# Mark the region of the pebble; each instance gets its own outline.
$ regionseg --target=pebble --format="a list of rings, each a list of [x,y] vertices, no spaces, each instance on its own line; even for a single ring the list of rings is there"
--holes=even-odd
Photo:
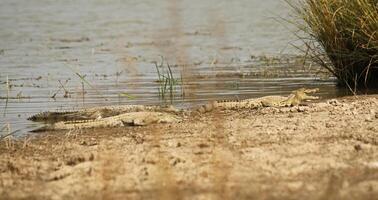
[[[373,122],[372,118],[369,116],[365,118],[365,122]]]
[[[335,105],[334,106],[340,105],[340,102],[339,101],[335,99],[330,99],[332,100],[328,100],[327,103],[331,105]]]
[[[297,191],[303,187],[304,183],[301,181],[296,181],[298,182],[293,182],[287,183],[287,187],[292,191],[295,192],[293,191]]]
[[[358,144],[354,146],[354,149],[357,151],[361,151],[362,149],[361,145]]]
[[[299,112],[303,112],[307,111],[306,107],[300,106],[297,108],[298,113]]]
[[[377,169],[378,169],[378,162],[374,162],[376,161],[372,162],[366,163],[365,164],[368,168]]]
[[[333,123],[328,122],[328,123],[325,124],[326,128],[331,128],[337,126]]]

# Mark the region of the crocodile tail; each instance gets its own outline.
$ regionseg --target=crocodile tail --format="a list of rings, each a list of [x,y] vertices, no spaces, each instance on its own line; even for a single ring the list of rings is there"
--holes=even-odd
[[[33,121],[37,122],[44,121],[48,118],[49,114],[49,112],[42,112],[38,113],[27,118],[27,120]]]
[[[54,123],[60,121],[65,121],[70,118],[71,114],[75,113],[77,111],[71,111],[67,112],[42,112],[34,115],[26,119],[36,122],[41,122]]]
[[[237,99],[230,99],[226,100],[217,100],[214,102],[219,103],[236,103],[243,102],[243,100]]]

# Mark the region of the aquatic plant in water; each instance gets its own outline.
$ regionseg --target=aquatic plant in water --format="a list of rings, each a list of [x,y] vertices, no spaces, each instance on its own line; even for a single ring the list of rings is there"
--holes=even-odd
[[[378,0],[301,0],[294,2],[291,0],[286,0],[294,10],[299,21],[295,22],[299,29],[305,33],[305,36],[299,36],[305,43],[306,47],[309,51],[312,58],[329,71],[338,79],[340,84],[348,86],[351,89],[363,86],[367,87],[378,86]]]
[[[174,95],[176,91],[177,86],[183,82],[179,79],[174,77],[172,72],[171,65],[170,66],[167,62],[166,67],[164,71],[164,60],[162,57],[162,61],[158,66],[158,62],[154,62],[158,78],[157,82],[159,83],[158,94],[159,92],[159,97],[163,99],[166,99],[167,95],[169,95],[169,99],[172,101],[174,97]]]

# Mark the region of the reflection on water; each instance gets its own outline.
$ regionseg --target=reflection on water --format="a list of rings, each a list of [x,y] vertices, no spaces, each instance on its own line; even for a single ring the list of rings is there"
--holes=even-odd
[[[8,76],[10,86],[8,104],[5,99],[0,99],[1,114],[0,125],[10,123],[13,129],[22,129],[21,134],[36,125],[24,120],[31,114],[45,110],[70,109],[86,106],[118,104],[158,104],[171,102],[159,98],[159,84],[154,62],[160,62],[162,56],[172,67],[174,77],[180,80],[180,84],[176,85],[176,92],[172,102],[179,106],[186,106],[207,101],[211,99],[248,98],[274,94],[287,95],[291,90],[301,87],[320,87],[322,96],[338,96],[340,91],[335,90],[334,79],[324,78],[322,74],[314,75],[318,70],[316,66],[303,65],[300,58],[288,56],[282,53],[293,55],[299,53],[287,44],[296,40],[289,31],[274,18],[289,16],[289,10],[282,1],[272,0],[240,0],[236,1],[218,0],[149,0],[127,1],[112,0],[104,1],[97,0],[89,1],[82,0],[70,1],[28,0],[1,0],[0,5],[0,68],[0,97],[6,97],[8,92],[6,85]]]

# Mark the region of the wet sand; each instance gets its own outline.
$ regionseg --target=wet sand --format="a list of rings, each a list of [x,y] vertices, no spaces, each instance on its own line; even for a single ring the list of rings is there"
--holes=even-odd
[[[378,95],[371,95],[325,100],[304,106],[287,108],[264,108],[256,110],[218,111],[193,116],[177,124],[105,129],[42,133],[15,140],[6,139],[0,142],[0,199],[310,199],[377,199],[378,192]]]

